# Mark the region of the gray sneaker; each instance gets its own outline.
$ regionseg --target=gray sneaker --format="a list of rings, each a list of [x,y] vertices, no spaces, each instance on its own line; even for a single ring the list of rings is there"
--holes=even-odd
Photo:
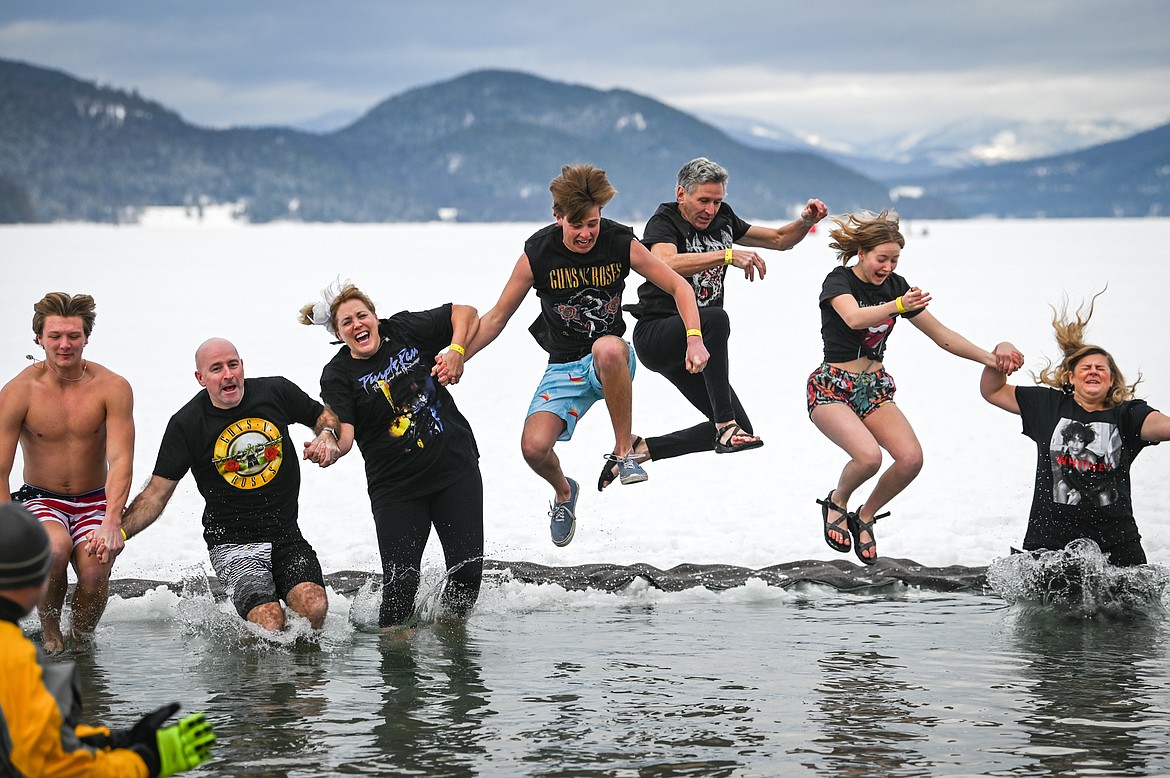
[[[579,491],[578,483],[571,478],[567,478],[570,488],[570,498],[564,502],[555,502],[550,505],[550,530],[552,542],[559,547],[567,546],[573,538],[575,531],[575,508]]]
[[[613,454],[606,455],[607,460],[617,465],[618,480],[624,485],[640,483],[648,480],[648,475],[637,460],[642,455],[636,455],[632,451],[623,457],[619,457]]]

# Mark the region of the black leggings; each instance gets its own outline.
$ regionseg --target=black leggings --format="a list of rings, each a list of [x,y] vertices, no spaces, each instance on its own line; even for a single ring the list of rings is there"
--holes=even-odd
[[[444,611],[459,617],[465,616],[477,600],[482,577],[484,544],[482,478],[477,466],[471,473],[439,491],[409,500],[385,502],[373,510],[382,565],[383,583],[379,620],[380,627],[405,624],[413,611],[419,585],[423,553],[433,524],[442,546],[448,575],[442,598]]]
[[[699,374],[688,373],[685,364],[686,328],[680,315],[639,320],[634,329],[632,339],[638,359],[647,368],[662,375],[674,385],[691,404],[707,417],[707,421],[663,436],[646,438],[652,460],[660,460],[714,449],[714,421],[734,418],[745,431],[752,433],[752,425],[729,382],[728,347],[731,323],[723,308],[708,307],[699,309],[704,344],[711,356],[706,368]]]

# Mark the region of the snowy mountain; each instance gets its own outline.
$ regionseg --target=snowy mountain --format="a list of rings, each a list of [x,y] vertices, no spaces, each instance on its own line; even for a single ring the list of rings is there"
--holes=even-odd
[[[1043,158],[1076,151],[1129,137],[1147,128],[1113,120],[1086,121],[1082,120],[1029,122],[995,119],[972,119],[948,124],[931,130],[911,132],[875,139],[862,145],[820,136],[802,134],[742,117],[706,116],[707,120],[741,143],[761,149],[817,152],[868,176],[896,185],[941,175],[961,169],[993,164]]]

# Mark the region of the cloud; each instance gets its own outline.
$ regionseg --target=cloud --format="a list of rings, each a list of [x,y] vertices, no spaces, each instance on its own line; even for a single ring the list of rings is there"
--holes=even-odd
[[[826,5],[739,0],[723,4],[678,0],[669,5],[603,0],[581,7],[517,0],[501,5],[466,2],[411,3],[368,0],[286,0],[280,4],[209,0],[196,4],[142,3],[135,0],[62,0],[51,3],[13,2],[0,4],[0,49],[6,57],[64,70],[82,79],[139,91],[204,126],[290,124],[327,113],[360,114],[392,95],[482,68],[503,68],[600,88],[623,87],[691,112],[733,114],[822,135],[854,138],[938,126],[973,113],[1021,118],[1095,117],[1123,119],[1148,126],[1170,120],[1170,49],[1163,40],[1170,23],[1170,2],[1134,0],[1104,10],[1097,0],[994,0],[957,4],[909,0],[884,6],[853,0]]]

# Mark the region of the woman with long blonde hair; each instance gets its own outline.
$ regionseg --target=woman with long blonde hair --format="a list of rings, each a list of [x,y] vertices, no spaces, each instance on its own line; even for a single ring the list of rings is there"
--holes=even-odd
[[[1111,354],[1102,347],[1085,342],[1085,331],[1101,291],[1070,315],[1066,299],[1058,312],[1053,308],[1053,329],[1063,358],[1055,364],[1050,362],[1036,377],[1037,386],[1015,387],[1001,373],[985,368],[980,383],[981,394],[989,403],[1022,417],[1023,433],[1036,443],[1038,460],[1032,502],[1023,550],[1062,549],[1075,538],[1093,539],[1115,566],[1141,565],[1147,561],[1132,508],[1130,469],[1135,458],[1147,445],[1170,439],[1170,419],[1133,395],[1139,380],[1129,385]]]

